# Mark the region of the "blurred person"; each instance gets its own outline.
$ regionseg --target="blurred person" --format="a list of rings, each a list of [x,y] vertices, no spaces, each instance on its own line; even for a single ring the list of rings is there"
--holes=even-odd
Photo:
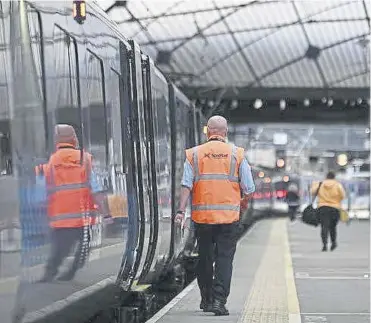
[[[48,163],[37,167],[38,171],[42,170],[45,178],[47,193],[47,210],[51,234],[51,254],[47,263],[45,273],[40,282],[52,281],[58,272],[58,268],[76,243],[78,245],[71,268],[64,274],[57,279],[62,280],[72,280],[78,269],[83,266],[87,256],[89,243],[90,226],[96,224],[97,210],[97,203],[101,210],[105,210],[104,197],[99,193],[101,189],[92,171],[92,157],[89,153],[78,150],[78,140],[73,126],[60,124],[55,127],[55,136],[56,150],[50,157]]]
[[[331,252],[337,247],[337,232],[336,228],[340,218],[341,201],[345,198],[345,192],[342,184],[335,179],[335,172],[329,171],[324,182],[318,183],[313,183],[311,190],[312,196],[318,191],[318,203],[317,210],[321,225],[321,235],[323,246],[322,251],[327,251],[328,235],[330,235],[332,245],[331,246]]]
[[[250,167],[244,155],[244,149],[226,143],[227,131],[228,131],[226,119],[220,116],[213,116],[208,120],[207,129],[208,142],[187,150],[183,176],[179,207],[175,219],[176,223],[183,223],[186,205],[190,195],[192,192],[192,220],[194,224],[199,251],[199,259],[197,271],[197,279],[201,295],[200,309],[206,312],[212,312],[216,315],[230,315],[225,305],[230,292],[233,262],[238,236],[238,224],[240,216],[240,211],[245,211],[249,199],[255,188]],[[241,192],[244,197],[241,201]],[[215,260],[215,268],[212,267]]]
[[[296,214],[298,209],[300,205],[300,201],[299,192],[297,185],[293,183],[291,183],[288,188],[288,191],[285,199],[288,205],[290,220],[293,221],[296,219]]]

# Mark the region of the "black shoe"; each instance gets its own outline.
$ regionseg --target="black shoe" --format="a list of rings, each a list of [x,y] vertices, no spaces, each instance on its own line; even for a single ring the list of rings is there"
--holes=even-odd
[[[73,279],[75,275],[76,274],[67,273],[65,274],[64,274],[57,278],[58,281],[69,281]]]
[[[323,246],[322,251],[323,252],[327,251],[327,247],[325,246]]]
[[[36,281],[36,283],[44,283],[51,282],[54,278],[56,274],[45,274],[41,279]]]
[[[214,300],[212,307],[212,311],[215,315],[216,316],[228,316],[229,314],[229,312],[223,303],[219,300]]]
[[[15,309],[13,313],[12,323],[19,323],[23,322],[23,318],[25,317],[26,311],[25,307],[21,306],[23,307],[17,308]]]
[[[212,302],[209,302],[205,300],[202,300],[200,304],[200,309],[204,311],[202,312],[212,312]]]
[[[331,246],[330,250],[332,251],[337,248],[337,243],[333,243]]]

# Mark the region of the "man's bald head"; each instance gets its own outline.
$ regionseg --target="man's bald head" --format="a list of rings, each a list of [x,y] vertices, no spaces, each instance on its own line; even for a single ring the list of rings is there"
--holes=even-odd
[[[74,129],[71,125],[63,124],[59,124],[55,126],[55,141],[57,145],[60,144],[71,144],[75,146],[77,149],[78,144],[78,140]]]
[[[208,137],[215,135],[217,135],[225,137],[227,136],[228,128],[227,121],[224,117],[216,115],[217,116],[212,116],[208,121],[207,125]]]

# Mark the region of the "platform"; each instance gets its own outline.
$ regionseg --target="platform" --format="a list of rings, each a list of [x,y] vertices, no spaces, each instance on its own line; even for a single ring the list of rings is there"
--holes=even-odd
[[[240,240],[235,259],[231,293],[227,305],[231,315],[217,318],[211,313],[203,313],[199,308],[200,298],[196,281],[192,282],[187,288],[148,321],[147,323],[225,322],[252,323],[365,323],[370,321],[370,272],[369,263],[370,227],[368,221],[354,221],[349,225],[340,223],[338,227],[338,247],[335,251],[321,252],[320,229],[307,226],[299,221],[291,223],[282,218],[261,221],[255,224],[249,232]]]

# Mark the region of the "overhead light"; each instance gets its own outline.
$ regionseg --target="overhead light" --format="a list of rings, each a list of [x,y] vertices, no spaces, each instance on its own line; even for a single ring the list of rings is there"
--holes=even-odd
[[[328,101],[328,103],[327,103],[330,108],[333,104],[333,100],[331,97]]]
[[[263,103],[261,99],[256,99],[254,103],[254,108],[256,109],[260,109],[262,107]]]
[[[289,180],[289,176],[285,175],[283,178],[284,183],[285,182],[288,182]]]
[[[343,166],[347,165],[348,161],[347,155],[345,154],[341,154],[337,156],[337,163],[339,166]]]
[[[362,100],[363,102],[362,98],[358,98],[357,101],[358,104],[362,104]]]
[[[259,178],[263,178],[265,175],[263,171],[260,171],[258,174],[258,176]]]
[[[306,98],[306,100],[305,98],[303,104],[304,102],[304,106],[306,106],[306,107],[310,105],[310,100]]]
[[[284,100],[280,100],[280,109],[281,111],[285,110],[286,106],[286,101]]]
[[[324,96],[321,100],[323,104],[324,102],[324,105],[327,101],[327,100]]]
[[[285,163],[284,159],[278,159],[276,163],[277,167],[281,168],[284,167]]]
[[[214,101],[210,100],[208,103],[208,105],[210,108],[214,106]]]
[[[234,109],[236,109],[238,106],[238,101],[236,100],[232,100],[231,104],[231,108]]]
[[[370,132],[370,128],[366,128],[365,131],[366,134],[369,134]]]

